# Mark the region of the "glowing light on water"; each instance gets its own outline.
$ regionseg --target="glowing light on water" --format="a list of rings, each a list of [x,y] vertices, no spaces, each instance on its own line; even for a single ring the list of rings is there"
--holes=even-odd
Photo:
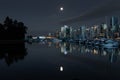
[[[65,51],[64,54],[67,55],[68,53],[69,52]]]
[[[61,65],[60,70],[61,71],[63,71],[63,67]]]

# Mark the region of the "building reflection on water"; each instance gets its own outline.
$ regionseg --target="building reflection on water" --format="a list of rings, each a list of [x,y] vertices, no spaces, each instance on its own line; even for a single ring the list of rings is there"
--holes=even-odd
[[[63,42],[65,43],[54,43],[54,45],[56,48],[60,48],[61,49],[61,53],[64,53],[62,54],[67,55],[75,52],[76,50],[77,52],[77,53],[81,54],[85,54],[85,55],[89,54],[93,55],[97,55],[101,57],[107,56],[110,58],[108,58],[110,63],[113,63],[117,61],[118,56],[120,56],[120,48],[106,48],[108,49],[96,47],[84,45],[75,43]],[[46,43],[50,46],[52,46],[52,43]]]
[[[24,58],[27,54],[26,48],[25,47],[25,43],[20,43],[22,44],[8,44],[10,45],[3,44],[5,45],[1,44],[0,47],[0,60],[2,60],[9,66],[14,63],[20,61],[18,60],[23,60]]]

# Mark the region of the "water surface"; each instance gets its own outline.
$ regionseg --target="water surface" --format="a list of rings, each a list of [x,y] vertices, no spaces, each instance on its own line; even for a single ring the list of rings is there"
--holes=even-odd
[[[37,43],[34,43],[30,44],[26,43],[26,44],[20,46],[12,45],[1,45],[0,48],[0,79],[3,80],[9,80],[7,79],[14,80],[77,80],[92,79],[103,80],[107,79],[112,80],[118,80],[120,79],[119,74],[120,76],[120,50],[119,48],[107,49],[101,49],[97,47],[86,46],[77,44],[69,43],[54,43],[54,44],[50,42],[41,42]]]

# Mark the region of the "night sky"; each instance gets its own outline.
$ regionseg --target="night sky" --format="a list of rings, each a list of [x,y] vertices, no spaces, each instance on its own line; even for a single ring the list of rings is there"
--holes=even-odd
[[[3,21],[6,16],[10,16],[11,18],[16,19],[25,23],[25,24],[28,28],[29,35],[30,34],[39,35],[47,33],[56,31],[58,29],[62,26],[61,21],[69,21],[71,19],[75,19],[81,15],[86,14],[83,16],[91,16],[90,18],[92,19],[92,16],[97,15],[95,16],[98,18],[100,17],[97,17],[101,14],[105,17],[107,13],[106,12],[111,13],[113,11],[119,11],[119,9],[115,10],[114,8],[118,7],[119,4],[115,5],[112,4],[120,3],[120,1],[118,0],[0,0],[0,22],[4,22]],[[87,17],[83,17],[84,19],[84,24],[85,22],[85,21],[89,23],[88,20],[90,20],[89,18],[87,21]],[[113,9],[109,9],[109,11],[105,11],[108,10],[109,6],[110,6],[112,5],[114,6]],[[59,9],[61,6],[64,7],[64,11],[60,11],[60,9]],[[104,16],[103,14],[104,11],[106,14]],[[99,14],[97,13],[96,12],[96,11],[100,13]],[[105,9],[104,8],[104,7],[108,7]],[[94,14],[94,15],[90,15],[90,14]],[[101,10],[100,12],[98,11]],[[75,22],[74,20],[73,22]]]

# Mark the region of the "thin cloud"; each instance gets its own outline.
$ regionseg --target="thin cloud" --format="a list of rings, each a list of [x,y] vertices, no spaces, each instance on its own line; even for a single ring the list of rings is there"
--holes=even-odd
[[[101,17],[106,16],[115,12],[116,12],[120,11],[120,4],[119,6],[120,1],[118,0],[112,0],[110,1],[105,4],[93,9],[93,10],[87,12],[82,14],[82,15],[75,17],[73,17],[69,19],[61,21],[60,24],[71,24],[72,23],[85,21],[88,20],[86,21],[93,19],[95,19]]]

